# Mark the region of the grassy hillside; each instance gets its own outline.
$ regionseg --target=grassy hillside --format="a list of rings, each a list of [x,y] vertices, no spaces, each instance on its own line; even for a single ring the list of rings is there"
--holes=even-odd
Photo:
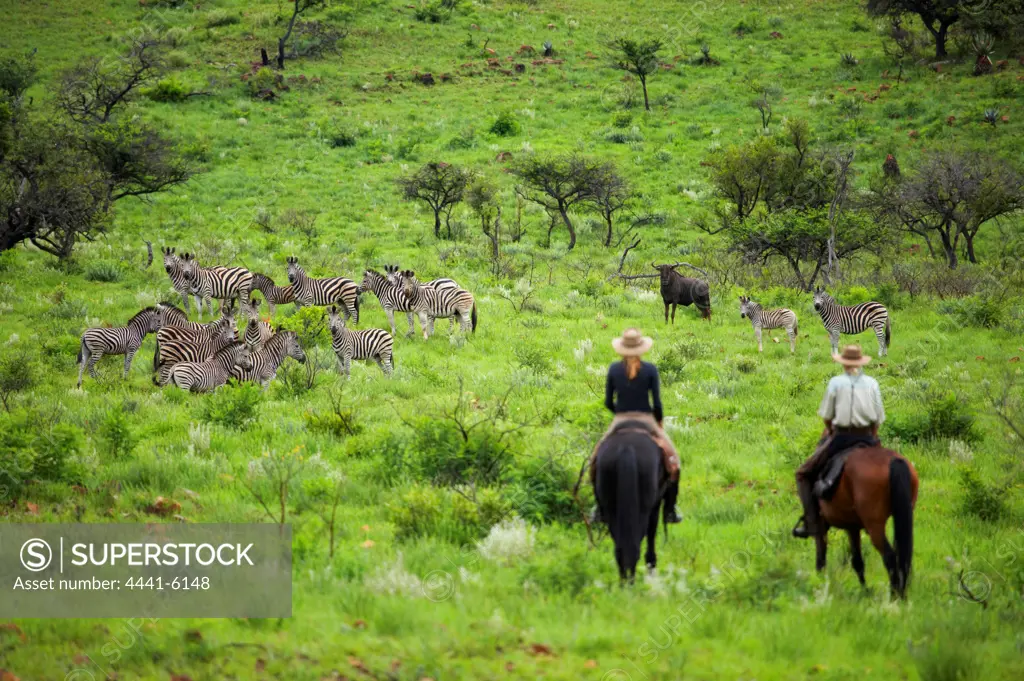
[[[405,2],[337,5],[318,15],[350,27],[339,55],[289,61],[274,102],[253,99],[245,74],[282,31],[280,3],[224,0],[169,9],[152,0],[68,0],[58,3],[6,3],[5,49],[37,52],[42,79],[29,95],[49,100],[57,74],[86,55],[113,55],[121,35],[144,26],[173,38],[174,81],[205,94],[172,104],[140,99],[136,112],[197,151],[204,171],[183,187],[148,204],[120,202],[110,231],[64,264],[27,247],[0,255],[0,360],[31,364],[35,386],[13,396],[0,421],[0,456],[9,459],[59,443],[53,466],[30,485],[6,488],[5,522],[148,522],[165,520],[146,511],[158,496],[172,499],[187,522],[271,522],[247,488],[264,453],[296,462],[301,471],[288,504],[294,539],[294,616],[287,620],[159,620],[130,637],[118,620],[21,620],[0,627],[0,667],[19,679],[475,679],[488,678],[615,679],[1013,679],[1023,674],[1021,443],[989,404],[1018,373],[1024,323],[1019,274],[1020,218],[981,233],[981,263],[956,276],[973,295],[940,300],[932,283],[948,277],[914,245],[845,264],[836,295],[844,303],[880,298],[894,317],[891,354],[868,367],[881,384],[889,418],[882,439],[911,458],[921,477],[910,600],[891,603],[881,559],[866,546],[868,592],[858,586],[843,536],[833,535],[828,570],[815,574],[813,548],[788,536],[798,513],[792,474],[821,433],[815,409],[835,364],[809,296],[793,289],[786,269],[740,267],[692,223],[712,192],[702,162],[710,152],[760,135],[753,82],[774,87],[774,130],[786,119],[806,118],[819,144],[854,147],[860,187],[890,152],[909,170],[922,151],[957,145],[1021,159],[1024,150],[1023,67],[999,44],[992,58],[1010,59],[1007,70],[973,78],[971,58],[934,68],[911,64],[897,86],[877,26],[851,2],[617,3],[602,1],[468,4],[445,23],[422,23]],[[75,357],[84,327],[123,324],[140,308],[174,296],[159,259],[146,270],[143,239],[199,253],[205,263],[241,264],[286,282],[286,256],[297,255],[312,274],[361,278],[362,269],[396,261],[425,277],[451,276],[476,295],[481,319],[476,334],[407,339],[399,314],[395,376],[359,362],[347,382],[337,372],[317,312],[279,307],[276,320],[307,335],[307,351],[327,364],[310,390],[293,363],[265,394],[235,387],[204,397],[152,386],[149,338],[124,383],[117,357],[100,362],[100,377],[75,390]],[[654,279],[631,288],[608,282],[623,249],[600,247],[601,225],[591,214],[574,215],[581,243],[569,254],[561,226],[546,245],[548,218],[534,206],[522,207],[523,241],[505,244],[507,276],[494,277],[477,220],[461,206],[452,217],[459,239],[435,241],[429,211],[399,199],[393,179],[431,160],[468,165],[500,183],[506,224],[518,214],[507,165],[498,155],[577,150],[616,162],[661,220],[636,232],[644,241],[627,259],[628,272],[652,272],[645,263],[684,260],[710,270],[715,313],[709,325],[687,308],[667,327]],[[661,368],[668,429],[682,455],[680,510],[686,519],[659,543],[659,570],[630,589],[619,589],[609,538],[591,546],[579,511],[593,500],[588,489],[571,496],[579,468],[609,419],[601,404],[611,338],[633,324],[656,338],[651,357]],[[650,81],[653,111],[644,114],[637,85],[606,66],[605,43],[619,34],[663,36],[667,63]],[[749,324],[738,317],[738,294],[797,311],[801,332],[795,356],[777,331],[759,356]],[[342,490],[333,558],[322,515],[335,488]],[[893,277],[894,263],[918,268],[922,291],[912,296]],[[363,295],[360,328],[387,325],[371,293]],[[489,132],[499,115],[510,111],[522,128],[510,137]],[[551,40],[558,64],[518,52]],[[1005,412],[1021,424],[1019,378]],[[704,43],[720,66],[694,65]],[[984,124],[983,112],[994,107],[1007,122]],[[452,469],[478,484],[452,487]],[[875,356],[875,340],[867,333],[857,339]],[[457,424],[481,422],[465,440]],[[299,229],[308,214],[318,216],[311,232]]]

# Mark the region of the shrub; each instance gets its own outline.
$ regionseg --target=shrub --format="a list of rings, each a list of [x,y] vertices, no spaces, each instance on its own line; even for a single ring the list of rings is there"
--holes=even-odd
[[[579,519],[580,512],[572,495],[577,473],[556,460],[544,457],[531,457],[517,462],[507,497],[517,514],[527,519],[539,522],[569,522]]]
[[[623,144],[640,143],[644,141],[644,137],[638,126],[633,126],[629,131],[619,130],[615,130],[607,133],[604,138],[607,142],[619,144]]]
[[[108,411],[101,424],[98,431],[99,438],[107,454],[114,459],[128,458],[133,452],[138,442],[138,437],[134,434],[129,420],[124,410],[120,405]]]
[[[77,461],[83,450],[84,436],[81,430],[68,424],[58,424],[48,427],[39,427],[47,420],[45,416],[36,412],[26,412],[14,417],[0,419],[0,500],[19,497],[24,491],[25,485],[32,480],[59,482],[72,482],[81,479],[83,472]]]
[[[181,102],[186,100],[190,93],[190,89],[174,77],[161,79],[156,85],[146,91],[146,96],[154,101],[161,102]]]
[[[437,485],[455,486],[468,484],[486,486],[500,482],[505,476],[512,463],[511,443],[505,442],[495,430],[483,424],[464,435],[452,420],[424,418],[418,422],[410,459],[414,470],[419,478]]]
[[[972,442],[979,438],[975,430],[975,416],[953,392],[926,397],[923,408],[910,410],[904,414],[887,422],[889,431],[894,435],[907,442],[917,442],[925,440],[946,438]]]
[[[1000,326],[1006,317],[1006,309],[1005,305],[988,296],[980,295],[975,295],[964,298],[944,301],[937,307],[941,313],[951,316],[959,326],[972,326],[984,328],[994,328]]]
[[[667,383],[679,380],[683,377],[686,366],[690,361],[707,356],[714,350],[711,343],[702,339],[694,337],[681,339],[669,347],[658,357],[658,365],[660,374]]]
[[[10,411],[12,397],[17,393],[31,389],[35,383],[36,379],[35,365],[30,354],[24,348],[17,351],[7,351],[0,359],[0,401],[6,411]]]
[[[356,145],[357,139],[357,135],[355,131],[339,123],[335,122],[330,125],[326,132],[326,139],[329,145],[334,148],[352,147]]]
[[[960,508],[962,513],[975,516],[985,521],[996,521],[1005,516],[1007,509],[1006,503],[1003,497],[1007,491],[1008,487],[999,487],[986,483],[973,468],[961,468],[961,485],[963,489],[963,495]]]
[[[236,14],[228,12],[225,10],[213,10],[207,14],[206,20],[205,24],[207,28],[212,28],[236,24],[240,23],[240,17]]]
[[[316,433],[326,434],[340,439],[348,436],[357,435],[364,429],[358,421],[354,410],[336,404],[331,410],[309,411],[302,414],[308,429]]]
[[[400,541],[422,537],[430,537],[461,545],[475,542],[481,538],[486,529],[481,526],[479,514],[472,502],[452,491],[425,486],[413,486],[396,500],[387,504],[388,515],[395,528],[395,535]]]
[[[283,82],[281,75],[269,67],[262,67],[247,80],[248,88],[251,96],[259,98],[266,98],[268,93],[282,88]]]
[[[871,297],[869,292],[865,287],[859,286],[853,286],[848,289],[839,296],[837,302],[845,306],[856,305],[865,302],[870,301]]]
[[[520,366],[533,372],[539,374],[546,374],[550,372],[551,366],[550,360],[547,351],[541,347],[521,345],[514,348],[513,352]]]
[[[233,428],[242,428],[256,419],[258,409],[263,399],[263,393],[259,384],[249,383],[240,383],[226,385],[205,398],[200,408],[201,418],[207,422]]]
[[[490,128],[491,133],[499,136],[506,137],[518,135],[521,131],[521,126],[513,112],[509,111],[505,111],[500,114]]]
[[[633,118],[631,113],[627,111],[623,111],[615,114],[612,121],[613,127],[623,129],[630,127],[632,123]]]
[[[84,277],[90,281],[110,283],[115,283],[121,281],[124,276],[124,271],[120,262],[105,260],[88,263],[84,269]]]

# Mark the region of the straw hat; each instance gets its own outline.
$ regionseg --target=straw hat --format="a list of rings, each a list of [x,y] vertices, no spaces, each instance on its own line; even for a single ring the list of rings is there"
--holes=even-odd
[[[646,336],[642,336],[641,332],[635,328],[629,328],[624,331],[621,337],[613,339],[612,343],[613,347],[618,354],[624,357],[633,356],[640,356],[647,352],[653,346],[653,339]]]
[[[862,354],[861,346],[853,344],[845,346],[841,353],[833,354],[833,360],[845,366],[863,366],[867,364],[871,361],[872,357]]]

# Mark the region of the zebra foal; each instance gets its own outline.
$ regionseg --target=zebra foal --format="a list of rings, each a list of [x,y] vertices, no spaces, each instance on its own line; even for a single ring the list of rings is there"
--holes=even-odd
[[[359,322],[359,313],[358,286],[351,280],[343,277],[325,278],[319,279],[309,277],[299,265],[296,257],[288,257],[288,279],[292,285],[296,306],[319,306],[340,305],[344,308],[346,320],[350,317],[354,319],[354,324]]]
[[[237,365],[231,369],[231,377],[239,381],[254,382],[260,384],[265,391],[276,376],[277,370],[287,357],[291,357],[301,364],[305,364],[306,356],[299,343],[296,333],[291,331],[278,331],[267,340],[260,349],[252,353],[250,357],[252,364],[251,368],[246,369]]]
[[[791,350],[791,354],[795,353],[795,346],[798,333],[798,320],[796,315],[793,311],[783,308],[766,310],[759,304],[744,296],[740,296],[740,318],[748,318],[752,324],[759,351],[763,353],[762,334],[762,329],[777,329],[782,328],[786,330]]]
[[[335,305],[328,308],[329,326],[332,337],[332,347],[338,360],[339,369],[346,377],[350,376],[351,362],[355,360],[372,359],[378,364],[386,376],[391,376],[393,372],[393,338],[387,331],[380,329],[352,330],[346,328],[346,320]]]
[[[833,354],[837,354],[840,334],[858,334],[872,328],[879,343],[879,357],[887,355],[891,336],[890,318],[886,308],[880,303],[872,301],[850,306],[839,305],[829,294],[819,287],[814,292],[813,304],[829,334]]]
[[[225,384],[230,377],[233,368],[252,369],[252,362],[249,348],[243,342],[234,342],[217,351],[211,358],[201,362],[183,362],[175,365],[169,370],[168,383],[191,392],[210,392]]]
[[[253,279],[252,290],[258,290],[263,294],[267,302],[269,311],[272,317],[275,313],[276,305],[280,304],[295,303],[294,291],[292,285],[281,287],[276,285],[274,281],[269,277],[260,273],[253,273]]]
[[[432,289],[425,287],[416,280],[414,271],[406,270],[401,273],[404,294],[408,299],[411,307],[419,316],[424,338],[428,339],[433,330],[435,318],[458,317],[462,330],[475,332],[477,325],[477,312],[474,298],[471,293],[459,288]]]
[[[161,325],[161,315],[158,309],[151,306],[140,311],[130,319],[125,327],[99,328],[90,328],[83,333],[78,356],[79,370],[77,388],[81,388],[84,370],[87,366],[91,378],[97,378],[95,365],[103,355],[125,355],[123,377],[127,380],[133,358],[141,346],[146,336],[159,330]]]

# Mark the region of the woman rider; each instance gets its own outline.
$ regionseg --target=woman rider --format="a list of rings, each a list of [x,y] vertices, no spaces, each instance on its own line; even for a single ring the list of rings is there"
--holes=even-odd
[[[646,426],[664,454],[667,472],[672,479],[664,498],[664,519],[666,523],[679,523],[682,519],[675,509],[678,492],[678,479],[679,459],[673,444],[663,429],[663,412],[660,394],[660,382],[657,369],[653,364],[641,360],[641,356],[653,346],[653,341],[650,337],[642,336],[639,330],[631,328],[623,332],[622,336],[612,341],[613,349],[623,358],[609,366],[606,382],[605,405],[614,415],[611,425],[595,449],[591,459],[591,483],[595,482],[597,452],[605,438],[623,421],[638,422]],[[598,519],[596,506],[591,518]]]

